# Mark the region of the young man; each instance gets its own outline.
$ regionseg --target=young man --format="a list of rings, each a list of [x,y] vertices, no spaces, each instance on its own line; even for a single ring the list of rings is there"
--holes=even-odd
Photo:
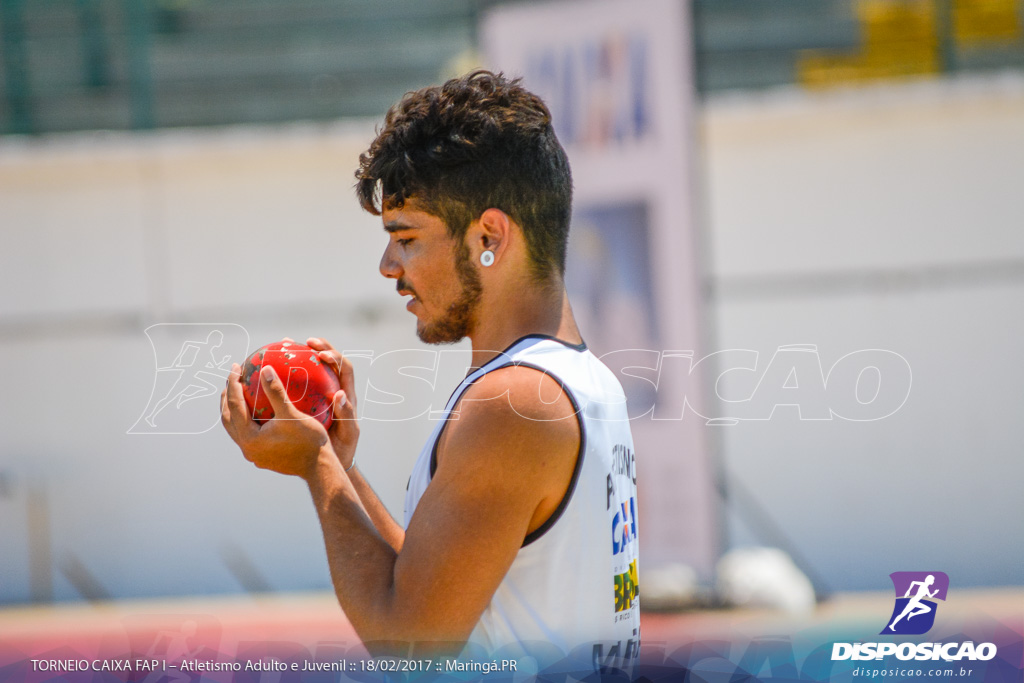
[[[308,484],[322,526],[334,587],[342,608],[370,651],[398,651],[409,642],[423,650],[490,652],[507,645],[580,655],[603,666],[628,667],[639,650],[635,469],[624,395],[614,375],[586,349],[573,318],[563,281],[571,199],[571,174],[545,104],[514,81],[482,71],[409,94],[388,112],[383,129],[360,160],[357,191],[364,209],[381,216],[390,239],[379,266],[383,276],[394,279],[425,343],[447,343],[470,337],[473,369],[456,390],[414,468],[407,493],[404,529],[392,519],[354,463],[358,436],[352,367],[327,341],[307,340],[341,378],[330,432],[289,404],[281,380],[265,367],[261,379],[278,417],[259,427],[246,412],[236,368],[222,399],[222,422],[248,459],[259,467],[302,477]]]

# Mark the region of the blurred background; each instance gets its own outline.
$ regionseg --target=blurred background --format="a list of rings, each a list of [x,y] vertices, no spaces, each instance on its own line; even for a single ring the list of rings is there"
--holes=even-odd
[[[166,389],[164,371],[184,340],[202,341],[212,325],[235,325],[242,335],[229,342],[247,350],[283,337],[323,336],[351,353],[420,348],[411,319],[376,264],[387,237],[354,200],[352,172],[387,107],[409,90],[433,84],[486,62],[480,27],[490,13],[525,4],[463,0],[291,0],[1,0],[0,19],[0,604],[327,590],[330,584],[318,525],[302,484],[251,469],[208,412],[187,435],[138,428],[143,415]],[[894,351],[912,368],[913,385],[901,409],[879,421],[804,420],[784,404],[764,419],[701,425],[714,513],[700,518],[716,560],[733,548],[779,547],[819,593],[892,590],[887,574],[899,570],[942,570],[955,588],[1022,585],[1024,435],[1024,2],[1011,0],[695,0],[683,4],[690,75],[677,84],[694,112],[679,119],[688,141],[692,212],[703,351],[754,349],[761,371],[781,346],[813,346],[824,370],[862,348]],[[400,516],[407,474],[432,422],[364,423],[360,464],[394,514]],[[714,603],[716,571],[698,561],[665,570]],[[443,396],[463,373],[457,362],[436,375]],[[724,357],[706,370],[707,395],[728,366]],[[684,539],[693,520],[671,518]]]

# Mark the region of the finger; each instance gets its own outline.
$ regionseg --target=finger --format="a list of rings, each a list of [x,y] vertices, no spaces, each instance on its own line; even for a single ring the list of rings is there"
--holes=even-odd
[[[337,374],[341,355],[328,341],[315,337],[311,337],[306,340],[306,345],[318,352],[318,355],[321,359],[334,367]]]
[[[354,405],[348,399],[345,391],[340,390],[334,394],[332,407],[333,411],[333,416],[335,420],[353,420],[356,418]]]
[[[306,340],[306,345],[319,351],[322,350],[335,350],[331,344],[322,338],[315,337],[311,337]]]
[[[321,361],[330,366],[338,377],[341,388],[346,393],[346,397],[353,406],[354,410],[355,396],[354,369],[352,363],[345,357],[336,351],[333,350],[329,351],[322,351],[318,354]]]
[[[318,358],[332,369],[338,377],[340,382],[344,382],[346,374],[352,375],[352,364],[346,360],[344,356],[334,348],[330,347],[318,351]],[[352,388],[350,387],[347,391],[351,394]]]
[[[244,396],[240,379],[240,369],[237,363],[234,363],[228,376],[224,393],[225,401],[232,416],[239,411],[244,412],[248,416],[247,407],[245,403]]]
[[[221,418],[222,424],[229,436],[235,443],[241,447],[244,439],[238,435],[238,424],[246,425],[251,423],[247,416],[243,416],[240,421],[235,419],[228,404],[227,394],[227,390],[223,390],[221,396]],[[243,455],[247,460],[251,460],[243,447],[242,450]]]
[[[356,396],[354,378],[354,368],[351,362],[340,353],[328,342],[322,338],[310,337],[306,342],[308,346],[318,351],[319,358],[330,366],[338,376],[341,387],[346,393],[348,401],[354,405]]]
[[[228,414],[228,419],[232,426],[232,434],[239,437],[248,438],[258,432],[258,426],[253,420],[245,400],[240,375],[240,369],[237,364],[233,364],[231,373],[224,394],[224,407]]]
[[[341,354],[333,350],[320,350],[317,355],[320,360],[331,368],[338,377],[339,381],[341,380]]]
[[[230,436],[232,433],[231,417],[227,402],[227,388],[221,391],[220,400],[221,420],[224,427]]]
[[[265,364],[260,371],[260,378],[262,386],[273,409],[276,418],[296,419],[302,416],[290,401],[283,383],[277,375],[273,367]]]
[[[294,343],[294,340],[291,338],[286,336],[286,337],[283,338],[282,341],[292,343]]]
[[[355,402],[356,392],[354,374],[354,367],[350,360],[344,356],[340,356],[340,366],[339,377],[342,390],[345,391],[347,399],[352,405],[353,410],[355,410]]]

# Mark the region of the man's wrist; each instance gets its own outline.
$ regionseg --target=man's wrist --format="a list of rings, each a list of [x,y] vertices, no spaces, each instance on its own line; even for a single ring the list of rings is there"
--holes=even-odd
[[[319,451],[306,478],[306,482],[319,514],[323,514],[342,497],[348,499],[359,506],[359,498],[339,458],[331,447],[327,445]]]
[[[306,479],[308,483],[312,486],[315,481],[320,481],[344,469],[338,457],[329,442],[320,448],[307,474]]]

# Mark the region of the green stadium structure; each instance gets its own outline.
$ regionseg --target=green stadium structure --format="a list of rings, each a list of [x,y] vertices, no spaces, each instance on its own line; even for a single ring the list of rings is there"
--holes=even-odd
[[[133,129],[333,119],[354,116],[377,116],[404,91],[438,81],[472,62],[478,15],[499,2],[480,0],[391,0],[386,3],[344,0],[6,0],[0,5],[0,135],[95,129]],[[1012,0],[691,0],[696,51],[696,84],[701,94],[799,84],[814,87],[948,72],[1024,68],[1024,1]]]

